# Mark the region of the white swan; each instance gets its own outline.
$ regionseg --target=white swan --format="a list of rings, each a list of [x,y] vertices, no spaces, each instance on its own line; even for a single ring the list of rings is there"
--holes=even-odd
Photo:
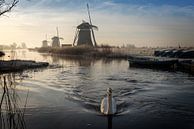
[[[101,113],[103,113],[105,115],[112,115],[116,113],[116,104],[114,98],[112,96],[112,89],[111,88],[107,88],[107,96],[106,97],[102,99],[101,104],[101,109],[100,107]]]

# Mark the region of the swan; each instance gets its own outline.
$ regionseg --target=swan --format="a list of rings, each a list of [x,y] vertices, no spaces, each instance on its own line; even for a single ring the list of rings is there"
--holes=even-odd
[[[116,112],[116,105],[115,100],[112,96],[112,89],[111,88],[107,88],[107,96],[103,98],[101,102],[101,106],[100,109],[102,114],[107,115],[114,115]]]

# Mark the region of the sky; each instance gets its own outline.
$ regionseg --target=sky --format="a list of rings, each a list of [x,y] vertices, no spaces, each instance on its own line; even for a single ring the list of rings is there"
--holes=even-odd
[[[0,17],[0,44],[8,45],[14,43],[21,44],[19,43],[25,42],[28,47],[42,46],[42,40],[46,39],[50,41],[52,37],[56,35],[56,27],[59,27],[59,35],[65,39],[60,41],[63,43],[72,43],[74,38],[76,28],[83,20],[88,21],[87,9],[86,8],[86,3],[89,3],[91,12],[92,21],[94,25],[98,26],[99,30],[95,32],[97,44],[106,44],[120,46],[128,44],[133,44],[138,47],[146,46],[150,47],[179,46],[177,45],[186,46],[194,46],[194,0],[20,0],[17,6],[9,13]]]

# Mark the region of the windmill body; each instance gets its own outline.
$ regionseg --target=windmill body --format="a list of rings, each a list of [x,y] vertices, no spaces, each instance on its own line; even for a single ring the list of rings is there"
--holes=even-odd
[[[89,23],[85,22],[84,22],[78,26],[77,27],[77,32],[76,32],[77,34],[75,38],[76,38],[75,41],[77,46],[83,45],[94,46],[94,44],[92,40],[92,38],[91,31],[92,27]]]
[[[48,47],[48,41],[47,40],[43,40],[42,43],[42,47]]]
[[[52,39],[52,47],[60,47],[60,40],[61,38],[59,36],[58,27],[56,28],[57,34],[57,36],[54,36]]]
[[[52,47],[60,47],[60,41],[58,36],[54,36],[52,39]]]

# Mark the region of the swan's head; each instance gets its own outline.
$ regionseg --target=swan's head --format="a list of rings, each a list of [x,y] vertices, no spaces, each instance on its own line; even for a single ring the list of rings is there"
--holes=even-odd
[[[112,95],[112,89],[111,88],[107,88],[107,95],[110,96]]]

